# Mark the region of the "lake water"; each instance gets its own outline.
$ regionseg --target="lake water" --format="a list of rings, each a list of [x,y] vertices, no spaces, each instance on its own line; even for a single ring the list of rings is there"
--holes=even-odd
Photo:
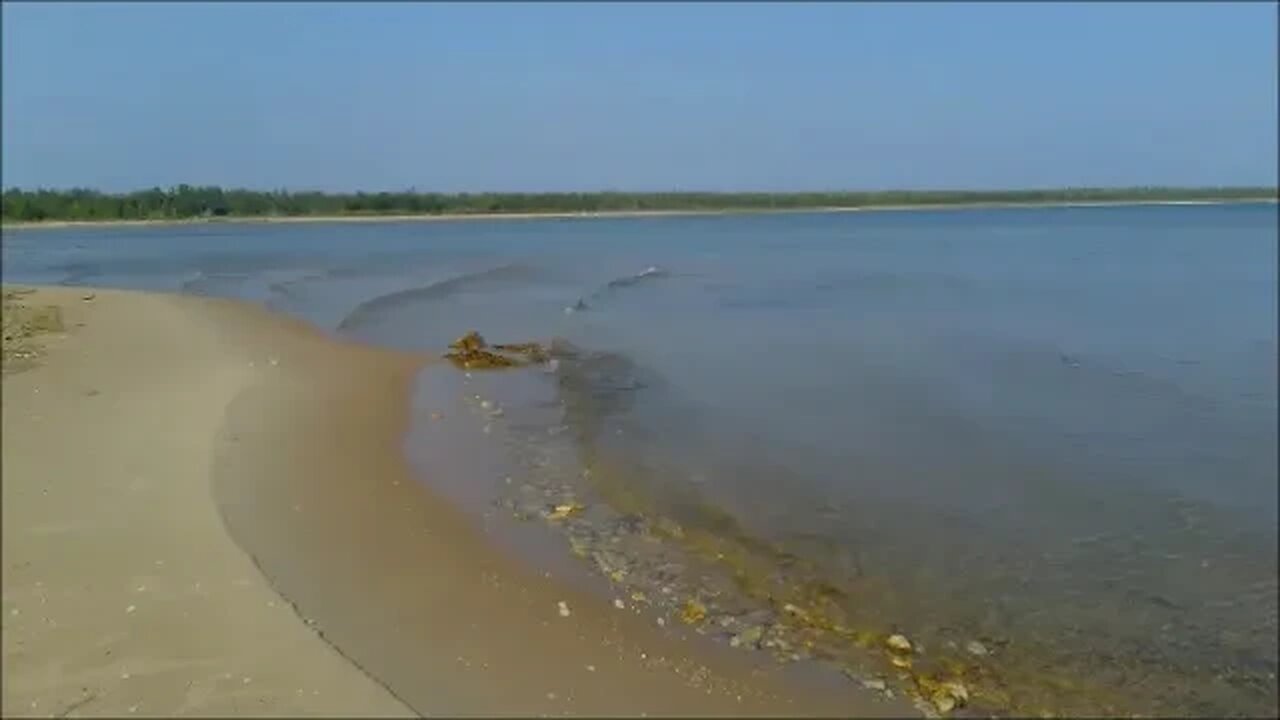
[[[1277,703],[1277,212],[1272,205],[977,210],[568,220],[245,225],[6,231],[3,250],[5,281],[140,288],[249,299],[358,340],[410,349],[438,349],[473,327],[494,342],[563,339],[555,368],[465,378],[450,368],[436,368],[423,384],[462,400],[481,393],[506,409],[502,418],[475,417],[501,467],[466,480],[463,494],[527,515],[571,497],[588,511],[558,526],[570,546],[618,584],[715,635],[755,645],[785,661],[815,657],[928,690],[930,678],[961,677],[974,689],[974,706],[1020,713],[1271,714]],[[917,645],[916,665],[905,673],[875,648],[889,632],[903,632]],[[424,400],[416,447],[433,449]]]

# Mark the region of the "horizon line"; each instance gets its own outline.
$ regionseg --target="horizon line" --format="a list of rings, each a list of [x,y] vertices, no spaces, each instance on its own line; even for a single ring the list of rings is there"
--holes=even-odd
[[[778,196],[815,195],[941,194],[947,193],[985,194],[1050,192],[1187,191],[1261,191],[1280,192],[1280,185],[1224,184],[1192,185],[1076,185],[1009,187],[979,189],[960,187],[853,189],[774,190],[760,189],[727,190],[721,189],[674,189],[652,190],[621,189],[531,190],[434,190],[417,188],[346,190],[283,187],[267,188],[232,185],[177,183],[165,186],[155,185],[126,190],[107,190],[81,185],[53,186],[11,186],[3,188],[2,193],[63,193],[86,192],[109,196],[121,196],[155,191],[196,190],[211,189],[269,194],[280,193],[299,194],[347,195],[409,194],[454,196],[491,195],[770,195]]]

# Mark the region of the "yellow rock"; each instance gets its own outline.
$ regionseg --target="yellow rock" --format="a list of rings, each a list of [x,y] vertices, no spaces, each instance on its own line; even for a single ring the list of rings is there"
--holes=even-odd
[[[891,663],[896,667],[907,669],[912,668],[912,662],[909,657],[899,656],[896,655],[891,657]]]
[[[707,611],[705,606],[696,600],[690,598],[685,604],[680,616],[681,620],[687,624],[694,624],[700,622],[706,617]]]
[[[477,332],[473,330],[467,333],[450,344],[449,347],[456,350],[465,351],[478,350],[486,347],[486,343],[482,336]]]
[[[784,611],[802,622],[810,622],[810,614],[802,608],[792,604],[788,603],[783,606]]]
[[[555,506],[552,511],[548,516],[549,519],[554,520],[562,519],[582,509],[582,506],[574,503],[564,504]]]
[[[908,639],[903,635],[899,634],[895,634],[888,637],[885,642],[886,646],[891,650],[902,653],[910,653],[912,650],[912,645]]]
[[[966,704],[969,700],[969,694],[965,685],[958,681],[953,680],[944,682],[940,684],[940,689],[952,697],[960,705]]]
[[[934,705],[940,713],[948,713],[956,707],[956,702],[952,696],[945,692],[939,692],[932,697],[932,701]]]

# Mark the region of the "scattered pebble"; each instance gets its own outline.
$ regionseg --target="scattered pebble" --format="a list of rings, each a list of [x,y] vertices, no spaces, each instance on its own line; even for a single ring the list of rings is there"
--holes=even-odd
[[[948,681],[941,684],[941,690],[947,693],[958,703],[962,705],[969,701],[969,694],[965,685],[957,681]]]
[[[595,666],[589,664],[585,666],[587,671],[590,672],[595,672],[596,670]]]
[[[565,601],[558,601],[558,612],[561,617],[569,617],[571,613],[569,607]]]
[[[898,634],[890,635],[886,640],[886,646],[890,649],[897,652],[908,653],[912,652],[912,644],[904,635]]]
[[[865,689],[883,692],[887,687],[886,681],[876,678],[878,679],[863,680],[862,684]]]
[[[131,614],[137,610],[135,609],[137,609],[135,605],[129,605],[125,610],[126,614]]]
[[[615,608],[622,610],[626,608],[624,601],[620,599],[614,599],[613,603]],[[16,610],[14,612],[16,615]]]
[[[985,656],[989,654],[989,650],[980,642],[975,640],[967,643],[965,647],[967,652],[976,656]]]
[[[689,599],[685,604],[681,612],[681,620],[687,624],[695,624],[702,621],[706,617],[707,609],[702,603],[694,599]]]
[[[763,636],[765,629],[761,626],[754,626],[744,630],[731,638],[730,643],[731,647],[754,647],[759,643]]]

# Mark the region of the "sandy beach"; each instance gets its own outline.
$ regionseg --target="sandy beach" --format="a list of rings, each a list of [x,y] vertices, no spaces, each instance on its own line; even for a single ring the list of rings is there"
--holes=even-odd
[[[437,496],[406,469],[400,446],[408,415],[408,386],[426,358],[339,342],[306,325],[236,301],[57,287],[20,296],[26,306],[60,308],[62,330],[36,337],[41,350],[26,369],[5,375],[3,392],[3,713],[11,716],[330,715],[520,714],[899,715],[912,710],[843,683],[759,668],[743,653],[711,649],[512,559],[485,538],[484,527]]]

